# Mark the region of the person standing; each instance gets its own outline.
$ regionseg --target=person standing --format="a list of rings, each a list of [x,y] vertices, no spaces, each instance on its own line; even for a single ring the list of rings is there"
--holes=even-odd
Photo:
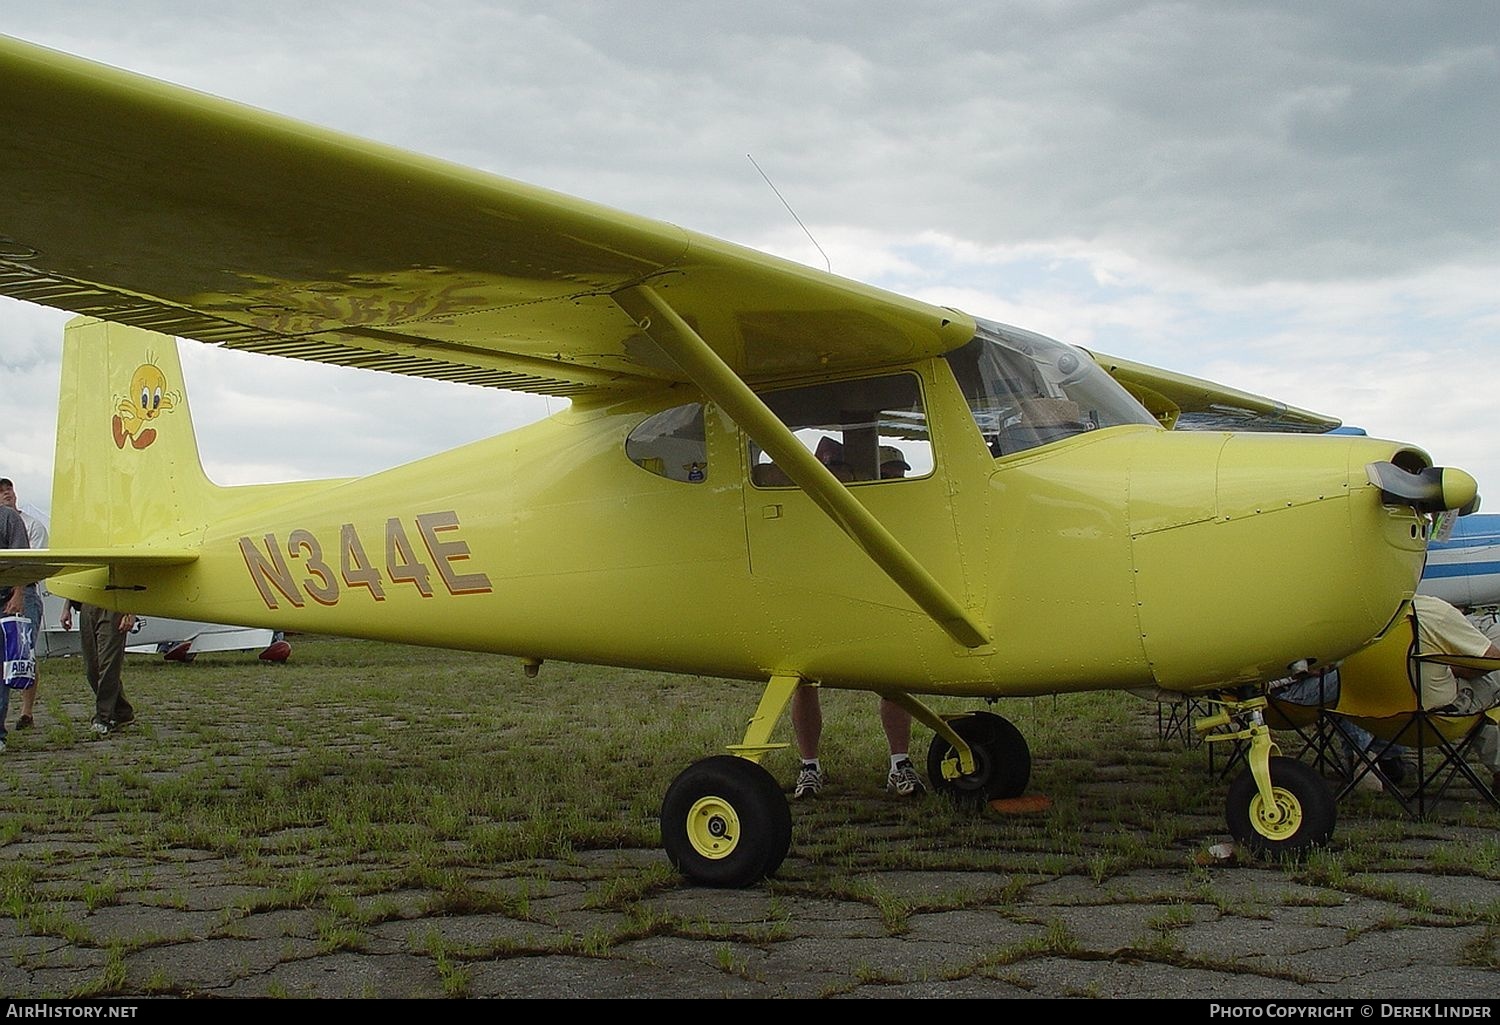
[[[129,725],[136,717],[123,689],[122,674],[127,635],[134,626],[136,617],[129,613],[115,612],[85,603],[69,601],[63,613],[62,624],[65,630],[71,630],[73,611],[81,610],[80,637],[87,679],[96,697],[96,710],[90,729],[96,735],[101,737]]]
[[[31,549],[45,549],[48,545],[48,531],[41,519],[20,509],[13,482],[8,478],[0,477],[0,506],[12,509],[19,515],[24,523]],[[34,646],[40,649],[43,613],[43,603],[41,594],[42,582],[27,585],[23,590],[23,615],[31,622]],[[32,686],[20,691],[21,711],[15,725],[16,730],[32,727],[35,698],[38,692],[39,672]]]
[[[792,786],[792,797],[797,800],[816,796],[827,781],[822,769],[819,750],[823,722],[818,687],[803,685],[794,690],[791,701],[791,720],[795,744],[800,760],[798,774]],[[879,717],[887,740],[890,758],[886,789],[902,797],[920,796],[927,790],[909,758],[912,716],[906,709],[883,696],[879,700]],[[884,480],[904,478],[910,467],[899,449],[893,446],[880,446],[878,452],[880,477]],[[817,455],[829,468],[843,457],[842,445],[825,438],[827,446],[820,444]]]
[[[30,545],[24,523],[18,511],[0,504],[0,549],[29,549]],[[31,584],[19,584],[12,586],[0,587],[0,616],[19,616],[24,614],[24,592]],[[10,688],[0,686],[0,753],[4,752],[6,745],[6,734],[5,721],[7,716]]]

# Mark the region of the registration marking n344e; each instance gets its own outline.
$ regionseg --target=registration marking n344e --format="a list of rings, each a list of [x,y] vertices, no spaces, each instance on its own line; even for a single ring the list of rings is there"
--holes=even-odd
[[[282,599],[298,608],[305,606],[304,595],[322,606],[336,606],[346,594],[358,591],[377,602],[386,601],[389,589],[410,585],[424,598],[434,597],[433,570],[450,595],[483,594],[492,590],[489,578],[484,572],[460,573],[454,565],[470,559],[469,544],[455,536],[445,539],[439,535],[454,533],[462,526],[454,510],[418,514],[412,521],[431,565],[419,555],[399,517],[388,517],[384,529],[384,574],[370,555],[354,523],[340,524],[337,538],[325,541],[308,528],[290,530],[284,543],[273,533],[267,533],[259,542],[246,534],[237,540],[249,574],[268,609],[280,609]]]

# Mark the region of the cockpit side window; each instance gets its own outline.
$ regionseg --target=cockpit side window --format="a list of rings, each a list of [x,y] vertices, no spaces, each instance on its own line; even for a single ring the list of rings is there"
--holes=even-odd
[[[979,320],[976,338],[946,356],[991,454],[1000,457],[1104,427],[1126,424],[1157,424],[1155,419],[1083,351],[1034,333]]]
[[[646,470],[673,480],[689,483],[706,482],[708,469],[704,408],[701,403],[689,403],[656,413],[637,426],[626,438],[625,449],[627,457]]]
[[[933,454],[919,380],[913,373],[830,383],[763,394],[766,404],[840,480],[852,484],[924,477],[933,471]],[[749,444],[752,483],[763,488],[793,486],[789,477],[752,440]]]

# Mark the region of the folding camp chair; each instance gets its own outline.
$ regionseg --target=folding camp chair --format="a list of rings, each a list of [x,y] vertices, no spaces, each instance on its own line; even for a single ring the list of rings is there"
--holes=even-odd
[[[1484,671],[1500,670],[1500,659],[1419,652],[1416,611],[1407,603],[1377,641],[1341,663],[1341,693],[1338,705],[1327,714],[1350,721],[1374,735],[1378,742],[1365,750],[1355,752],[1354,772],[1338,796],[1343,797],[1367,774],[1374,773],[1408,815],[1423,817],[1460,775],[1493,807],[1500,810],[1500,802],[1487,780],[1470,765],[1466,756],[1484,726],[1494,721],[1484,713],[1465,715],[1440,714],[1421,707],[1420,665],[1430,662]],[[1380,741],[1415,749],[1417,757],[1415,780],[1404,792],[1378,764],[1385,747]]]
[[[1337,753],[1335,728],[1322,714],[1325,708],[1334,704],[1331,685],[1328,695],[1310,704],[1278,699],[1276,690],[1268,692],[1262,714],[1264,725],[1280,734],[1293,733],[1295,748],[1277,742],[1278,754],[1308,762],[1317,772],[1343,780],[1348,779],[1350,774],[1347,764]],[[1247,748],[1242,741],[1230,741],[1224,744],[1209,744],[1209,775],[1225,778],[1245,763]],[[1218,764],[1217,747],[1225,747],[1223,764]],[[1321,672],[1315,682],[1321,688],[1328,675]]]
[[[1316,686],[1318,697],[1315,703],[1300,703],[1280,699],[1275,690],[1267,694],[1267,707],[1263,714],[1266,725],[1279,733],[1296,735],[1296,749],[1278,743],[1285,755],[1309,762],[1313,768],[1324,775],[1347,781],[1350,777],[1350,769],[1346,760],[1339,753],[1337,741],[1338,731],[1334,722],[1324,715],[1325,711],[1336,704],[1332,686],[1328,680],[1331,670],[1324,670],[1317,675]]]
[[[1157,707],[1158,741],[1163,747],[1174,741],[1189,749],[1200,745],[1203,741],[1192,728],[1194,718],[1209,713],[1209,706],[1198,698],[1177,692],[1158,690],[1151,696]]]

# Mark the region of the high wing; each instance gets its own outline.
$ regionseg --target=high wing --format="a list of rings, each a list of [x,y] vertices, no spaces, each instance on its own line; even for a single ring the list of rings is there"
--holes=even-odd
[[[1325,433],[1341,426],[1340,420],[1206,380],[1091,351],[1093,358],[1169,429],[1209,431],[1239,431],[1293,433]]]
[[[973,336],[972,318],[680,229],[495,176],[365,141],[10,39],[0,38],[0,85],[7,125],[0,139],[0,294],[233,348],[538,393],[579,397],[633,390],[688,378],[609,297],[624,288],[650,284],[745,380],[903,362],[953,349]]]
[[[377,144],[0,36],[0,90],[8,120],[0,145],[0,294],[231,348],[583,400],[690,380],[615,299],[648,285],[748,384],[801,373],[876,368],[950,351],[973,337],[971,317],[705,236],[500,177]],[[1339,421],[1205,381],[1096,353],[1095,358],[1169,428],[1323,431]]]

